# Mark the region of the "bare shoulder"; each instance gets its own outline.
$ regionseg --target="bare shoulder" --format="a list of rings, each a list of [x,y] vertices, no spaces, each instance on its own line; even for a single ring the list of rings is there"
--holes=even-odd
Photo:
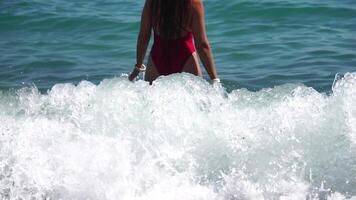
[[[193,5],[197,5],[202,4],[202,0],[192,0]]]
[[[192,7],[195,12],[201,12],[203,9],[203,1],[201,0],[192,0]]]

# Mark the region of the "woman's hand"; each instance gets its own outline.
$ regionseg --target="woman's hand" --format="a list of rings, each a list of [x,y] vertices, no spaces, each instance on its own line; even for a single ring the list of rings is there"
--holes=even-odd
[[[129,76],[129,80],[132,81],[138,76],[140,72],[144,72],[146,70],[146,66],[143,64],[136,64],[133,70]]]
[[[140,71],[140,70],[135,67],[129,76],[129,80],[132,81],[139,75]]]

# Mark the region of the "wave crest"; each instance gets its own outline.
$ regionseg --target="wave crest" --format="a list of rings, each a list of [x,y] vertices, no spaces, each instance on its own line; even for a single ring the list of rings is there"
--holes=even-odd
[[[291,199],[320,198],[324,195],[334,199],[356,196],[356,180],[354,176],[356,168],[356,73],[349,73],[335,82],[332,94],[324,94],[303,85],[288,84],[253,92],[243,89],[238,89],[228,93],[221,87],[213,87],[205,81],[187,74],[179,74],[160,78],[151,86],[141,80],[133,84],[122,77],[103,80],[98,86],[84,80],[76,86],[71,84],[57,84],[45,94],[41,94],[35,87],[0,93],[0,160],[0,193],[2,198],[13,199],[17,198],[88,199],[261,199],[287,198]]]

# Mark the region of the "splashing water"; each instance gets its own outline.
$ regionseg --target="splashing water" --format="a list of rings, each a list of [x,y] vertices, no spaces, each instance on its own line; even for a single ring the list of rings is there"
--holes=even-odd
[[[46,94],[42,94],[34,87],[0,93],[0,189],[1,199],[112,199],[132,200],[181,199],[190,200],[285,199],[356,199],[356,73],[349,73],[334,83],[331,94],[324,94],[303,85],[288,84],[253,92],[240,88],[227,94],[222,87],[213,87],[205,81],[187,74],[179,74],[160,78],[150,86],[146,82],[138,81],[133,84],[123,77],[104,80],[98,86],[84,80],[77,86],[70,84],[57,84]]]

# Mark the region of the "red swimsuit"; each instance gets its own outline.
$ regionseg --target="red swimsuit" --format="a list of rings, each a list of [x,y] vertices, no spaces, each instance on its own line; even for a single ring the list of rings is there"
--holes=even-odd
[[[151,50],[151,58],[155,65],[157,70],[160,75],[168,75],[174,73],[182,72],[184,66],[187,61],[190,57],[195,51],[195,47],[193,41],[193,34],[190,32],[188,32],[187,35],[180,38],[174,39],[165,39],[155,33],[154,39],[154,43]]]

